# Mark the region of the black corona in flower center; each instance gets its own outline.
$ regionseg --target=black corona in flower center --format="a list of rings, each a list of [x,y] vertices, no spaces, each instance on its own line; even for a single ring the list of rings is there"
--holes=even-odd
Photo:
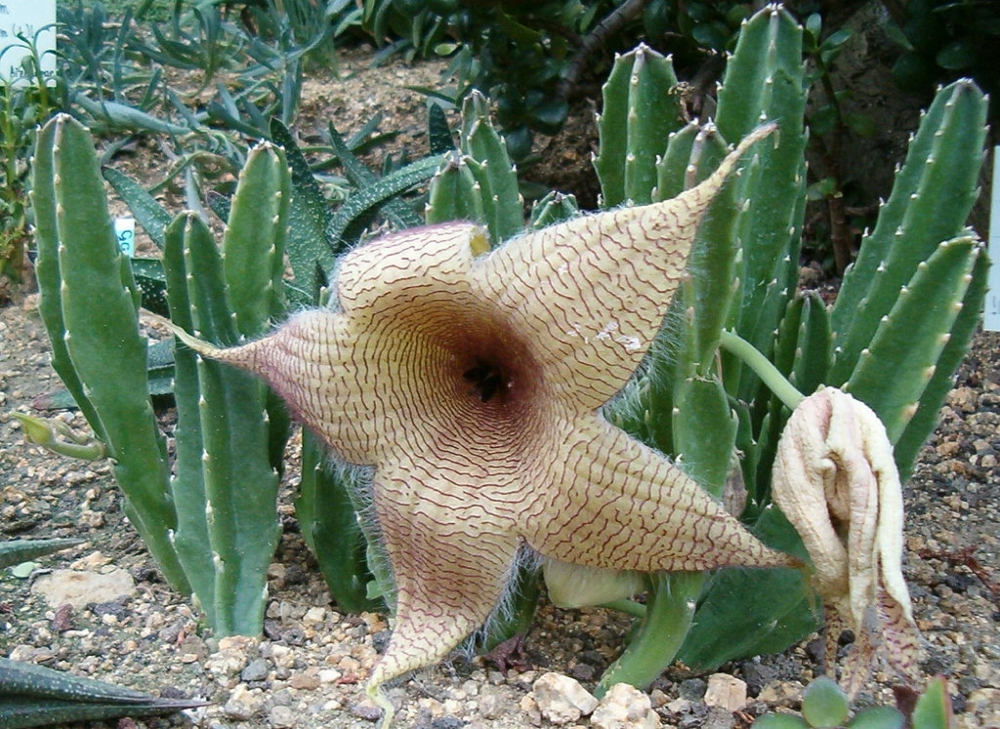
[[[494,396],[506,390],[508,383],[501,370],[493,363],[477,358],[474,366],[464,372],[463,377],[473,385],[469,392],[478,396],[483,403],[491,400]]]

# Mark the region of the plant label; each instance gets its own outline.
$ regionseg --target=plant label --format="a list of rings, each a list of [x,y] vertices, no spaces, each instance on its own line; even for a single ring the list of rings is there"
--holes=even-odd
[[[1000,162],[1000,145],[994,148],[993,163],[993,173],[988,248],[990,259],[995,262],[1000,262]],[[989,289],[985,300],[984,329],[988,331],[1000,331],[1000,266],[995,263],[990,269],[988,276],[988,285]]]
[[[0,81],[16,85],[36,82],[39,71],[48,86],[55,83],[56,67],[56,0],[0,0]],[[31,60],[33,54],[39,59],[40,68],[36,69]]]
[[[114,227],[116,238],[122,254],[129,258],[135,257],[135,219],[131,218],[116,218],[114,221]]]

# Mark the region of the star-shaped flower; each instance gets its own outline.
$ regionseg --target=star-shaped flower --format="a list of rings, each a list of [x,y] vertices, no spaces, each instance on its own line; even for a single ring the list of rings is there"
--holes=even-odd
[[[832,672],[839,635],[845,627],[854,631],[856,642],[843,671],[842,682],[849,695],[854,695],[867,680],[876,651],[880,652],[911,686],[918,681],[918,633],[911,614],[910,598],[902,573],[903,529],[903,502],[901,485],[890,442],[882,422],[868,406],[836,388],[825,388],[802,400],[791,415],[779,441],[772,481],[773,499],[799,533],[812,561],[812,584],[827,608],[827,663]]]
[[[743,142],[708,180],[671,201],[580,218],[521,237],[492,252],[482,228],[465,222],[402,231],[360,246],[343,257],[336,280],[337,308],[299,312],[264,340],[220,350],[179,332],[179,337],[204,355],[258,373],[285,399],[296,415],[348,463],[373,466],[372,501],[397,586],[393,639],[369,679],[372,696],[383,682],[438,660],[484,622],[503,593],[522,545],[552,559],[611,570],[701,570],[728,565],[781,566],[792,560],[765,547],[669,460],[603,420],[599,411],[627,383],[659,331],[703,213],[748,146],[771,130],[766,127]]]

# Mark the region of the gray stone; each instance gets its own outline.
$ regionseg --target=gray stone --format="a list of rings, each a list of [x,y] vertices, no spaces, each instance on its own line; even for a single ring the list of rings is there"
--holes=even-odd
[[[513,712],[513,707],[508,706],[501,692],[497,687],[490,685],[485,685],[480,688],[478,700],[478,710],[480,715],[485,719],[496,719]]]
[[[268,677],[270,670],[269,662],[264,659],[259,658],[250,662],[242,671],[240,675],[242,681],[248,682],[263,681]]]
[[[705,694],[707,688],[707,684],[703,679],[697,678],[692,678],[681,682],[678,689],[679,697],[693,701],[701,700]]]
[[[721,707],[713,707],[709,709],[703,725],[703,729],[732,729],[737,725],[733,713]]]
[[[271,726],[277,729],[290,729],[296,725],[296,720],[295,713],[290,707],[282,705],[277,705],[271,709],[268,716]]]

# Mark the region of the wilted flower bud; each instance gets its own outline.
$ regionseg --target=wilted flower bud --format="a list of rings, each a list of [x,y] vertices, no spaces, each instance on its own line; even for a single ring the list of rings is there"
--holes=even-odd
[[[773,476],[773,499],[799,533],[813,563],[812,584],[827,608],[827,660],[835,658],[836,641],[842,628],[851,628],[857,639],[841,678],[846,690],[853,695],[867,679],[876,650],[911,684],[917,681],[917,631],[912,617],[909,595],[901,572],[903,513],[901,485],[891,445],[882,422],[868,406],[836,388],[826,388],[804,399],[791,415],[779,442]]]

